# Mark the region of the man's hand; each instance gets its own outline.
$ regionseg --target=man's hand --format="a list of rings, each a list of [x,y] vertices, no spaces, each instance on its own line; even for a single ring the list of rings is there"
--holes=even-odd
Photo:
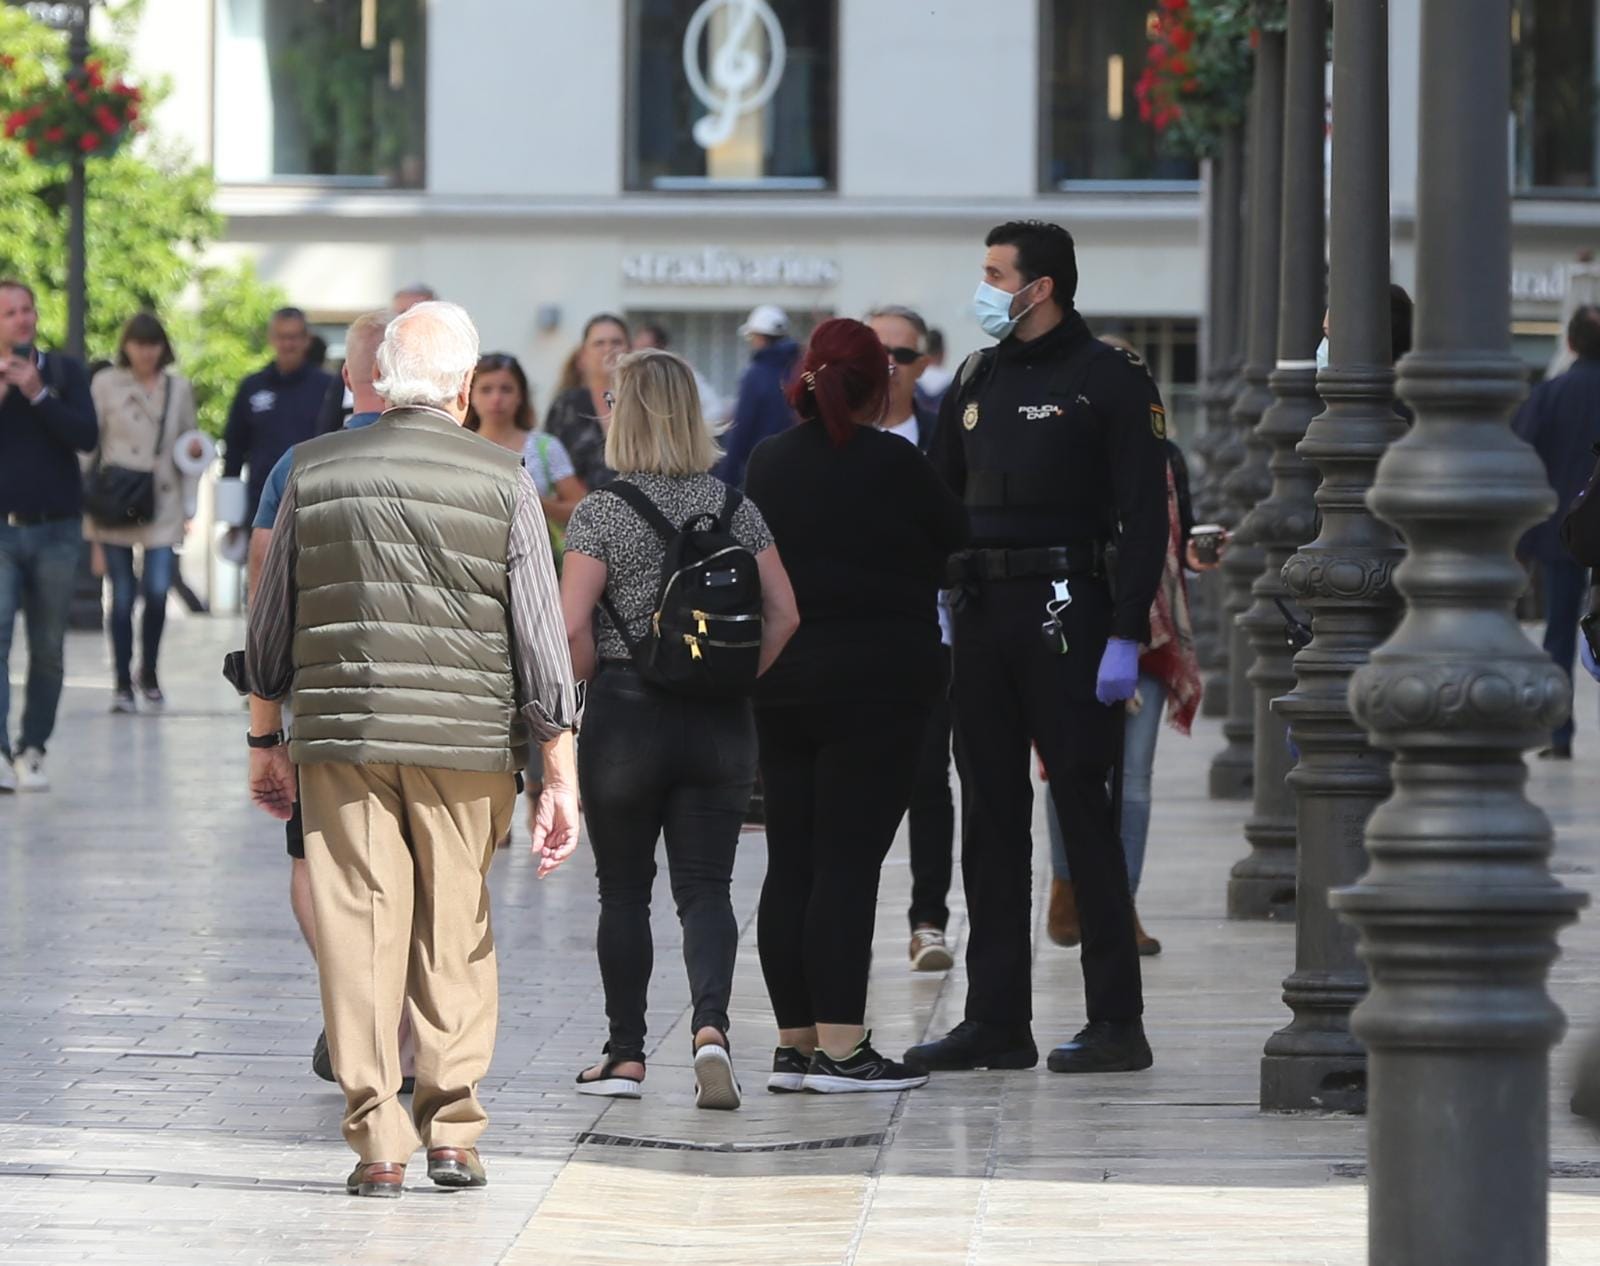
[[[31,401],[37,397],[44,388],[44,383],[37,367],[30,358],[12,356],[0,371],[0,378],[9,385],[18,389],[26,400]]]
[[[533,853],[538,862],[538,875],[542,879],[555,870],[572,855],[577,846],[580,828],[580,811],[576,787],[562,782],[548,781],[531,813],[529,822]]]
[[[298,794],[295,768],[289,757],[287,745],[280,745],[276,747],[249,750],[249,786],[252,800],[272,817],[284,821],[290,820]]]

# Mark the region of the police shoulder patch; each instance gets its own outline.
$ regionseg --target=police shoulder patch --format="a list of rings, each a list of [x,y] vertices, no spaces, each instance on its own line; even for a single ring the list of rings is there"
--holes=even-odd
[[[962,416],[963,427],[968,430],[974,429],[978,423],[980,415],[979,405],[975,400],[967,404]]]
[[[1167,439],[1167,421],[1165,409],[1159,405],[1153,404],[1149,406],[1151,427],[1153,433],[1157,439],[1163,440]]]

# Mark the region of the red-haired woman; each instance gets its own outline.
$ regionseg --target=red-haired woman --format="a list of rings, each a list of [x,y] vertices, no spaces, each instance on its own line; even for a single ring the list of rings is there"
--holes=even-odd
[[[831,1093],[903,1090],[924,1084],[927,1078],[877,1054],[863,1025],[880,868],[908,805],[931,705],[947,684],[936,612],[946,559],[966,541],[966,512],[915,447],[875,427],[884,413],[892,364],[873,330],[855,320],[835,319],[816,328],[789,396],[801,424],[760,444],[751,459],[746,490],[767,520],[792,580],[801,617],[800,630],[757,688],[757,723],[767,822],[768,870],[759,909],[758,938],[763,969],[780,1033],[769,1090]]]

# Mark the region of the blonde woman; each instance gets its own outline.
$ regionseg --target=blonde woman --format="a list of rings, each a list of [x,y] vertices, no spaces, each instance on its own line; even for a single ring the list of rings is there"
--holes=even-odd
[[[146,523],[117,527],[85,516],[84,536],[101,547],[112,588],[110,625],[115,674],[112,712],[135,712],[135,687],[148,705],[159,709],[165,702],[156,669],[165,620],[167,597],[176,566],[174,547],[182,542],[186,529],[182,476],[174,460],[175,440],[197,426],[194,399],[190,382],[170,370],[175,358],[171,343],[159,319],[142,312],[125,323],[113,365],[95,376],[90,389],[100,422],[100,448],[85,461],[91,481],[98,466],[153,472],[154,514]],[[133,609],[138,598],[144,602],[140,631],[140,664],[136,679],[133,669]],[[142,552],[140,575],[136,580],[134,550]]]
[[[728,1046],[728,1008],[738,935],[730,898],[730,880],[742,819],[756,777],[756,741],[750,701],[743,697],[708,699],[667,692],[644,681],[632,665],[630,651],[649,631],[667,552],[662,537],[617,491],[599,489],[582,500],[569,522],[562,585],[563,607],[575,674],[590,683],[578,769],[601,892],[597,948],[611,1030],[603,1061],[578,1076],[579,1093],[637,1098],[645,1075],[646,1002],[653,955],[649,911],[657,842],[663,835],[692,994],[696,1101],[700,1107],[731,1109],[741,1100]],[[763,625],[757,672],[769,668],[798,625],[793,591],[758,508],[708,473],[717,457],[690,366],[670,353],[650,350],[626,356],[618,365],[604,461],[674,524],[710,515],[755,557],[761,582]],[[612,624],[611,609],[626,628]]]

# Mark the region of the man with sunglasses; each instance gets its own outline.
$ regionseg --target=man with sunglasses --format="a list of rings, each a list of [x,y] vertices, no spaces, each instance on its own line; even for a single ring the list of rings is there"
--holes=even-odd
[[[908,812],[912,889],[909,917],[911,928],[909,959],[913,971],[939,972],[951,969],[954,959],[944,937],[949,915],[947,900],[953,869],[954,808],[950,782],[951,712],[947,693],[938,700],[932,712]],[[938,409],[918,391],[919,380],[929,364],[929,329],[921,315],[909,307],[887,304],[868,313],[866,321],[889,354],[892,372],[882,428],[911,442],[926,454],[931,449],[938,421]],[[942,601],[939,616],[947,667],[951,640],[950,613]]]
[[[1079,897],[1087,1026],[1048,1056],[1052,1072],[1083,1073],[1143,1070],[1154,1062],[1142,1025],[1142,987],[1128,875],[1115,820],[1111,787],[1120,761],[1125,705],[1137,688],[1140,645],[1150,640],[1149,614],[1164,568],[1168,542],[1166,418],[1156,386],[1141,361],[1096,339],[1075,306],[1078,271],[1073,238],[1059,225],[1032,221],[1002,224],[989,233],[973,314],[997,345],[968,359],[944,398],[933,446],[933,464],[969,507],[974,548],[952,559],[955,585],[953,705],[963,796],[963,877],[968,912],[966,1017],[948,1036],[909,1050],[905,1063],[922,1071],[1031,1068],[1038,1059],[1031,1028],[1032,806],[1028,753],[1032,743],[1046,768]]]

